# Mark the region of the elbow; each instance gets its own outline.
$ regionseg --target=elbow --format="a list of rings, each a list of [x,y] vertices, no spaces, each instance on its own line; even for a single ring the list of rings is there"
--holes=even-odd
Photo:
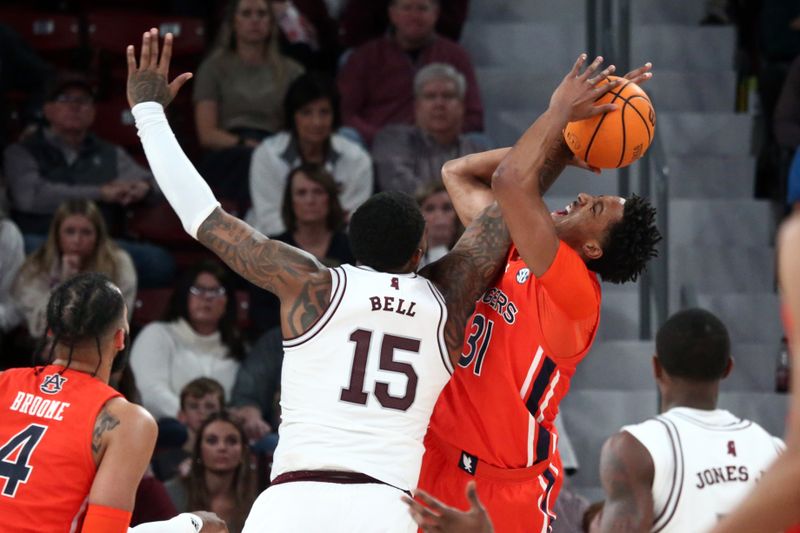
[[[441,174],[442,181],[445,187],[449,189],[450,185],[454,183],[456,179],[457,171],[459,165],[460,159],[456,159],[452,160],[449,160],[442,165]]]
[[[521,177],[519,173],[516,169],[505,164],[501,163],[494,172],[491,179],[491,186],[496,198],[500,199],[520,194],[524,194]]]

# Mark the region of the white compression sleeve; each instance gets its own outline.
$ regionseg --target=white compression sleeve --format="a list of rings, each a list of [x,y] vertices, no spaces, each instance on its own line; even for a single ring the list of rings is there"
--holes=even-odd
[[[199,533],[203,527],[203,520],[196,515],[189,513],[182,513],[167,521],[152,522],[141,524],[128,530],[128,533]]]
[[[154,102],[144,102],[133,107],[132,112],[145,153],[151,169],[161,190],[180,219],[185,230],[196,239],[199,225],[220,205],[208,185],[194,167],[183,151],[172,132],[161,104]]]

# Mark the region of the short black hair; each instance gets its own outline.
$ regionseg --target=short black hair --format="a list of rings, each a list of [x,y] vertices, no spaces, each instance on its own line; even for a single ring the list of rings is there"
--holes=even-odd
[[[296,112],[306,105],[318,99],[327,99],[331,104],[333,115],[332,131],[336,131],[341,124],[340,101],[339,93],[334,82],[329,76],[315,72],[309,72],[300,76],[291,83],[284,98],[285,124],[292,133],[296,134],[295,116]]]
[[[719,380],[723,377],[730,358],[730,339],[727,329],[720,319],[707,310],[693,308],[680,311],[671,316],[658,331],[656,335],[656,355],[664,370],[671,376],[704,382]]]
[[[349,234],[350,244],[355,258],[361,263],[378,271],[389,272],[402,268],[411,258],[420,243],[425,227],[425,221],[415,200],[409,194],[393,191],[379,193],[370,198],[355,211],[350,219]]]
[[[636,195],[626,198],[622,219],[609,228],[603,247],[603,253],[600,258],[587,261],[587,266],[590,270],[599,274],[602,280],[617,284],[638,280],[639,275],[644,271],[649,260],[659,254],[655,246],[663,238],[655,224],[656,209],[645,199]]]
[[[68,347],[69,351],[67,367],[71,361],[75,346],[92,340],[97,344],[99,353],[100,337],[106,335],[123,316],[125,301],[119,288],[111,282],[109,278],[99,273],[91,272],[76,275],[54,289],[48,302],[46,314],[47,329],[52,338],[43,339],[42,349],[49,343],[50,351],[47,361],[52,361],[56,345],[60,344]]]

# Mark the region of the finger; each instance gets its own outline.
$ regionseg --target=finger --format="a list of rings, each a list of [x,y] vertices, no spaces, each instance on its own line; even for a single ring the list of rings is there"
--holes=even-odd
[[[171,33],[167,33],[164,39],[163,50],[162,50],[158,68],[161,73],[168,79],[168,75],[169,67],[171,59],[173,43],[173,36]]]
[[[441,513],[447,510],[447,507],[437,500],[429,495],[425,491],[419,490],[414,494],[418,498],[424,503],[431,508]]]
[[[615,65],[610,65],[605,69],[598,75],[588,80],[591,85],[595,85],[600,82],[608,78],[608,76],[614,73],[616,69]]]
[[[484,509],[482,504],[479,499],[477,494],[477,490],[475,481],[470,481],[467,486],[466,491],[467,498],[470,503],[471,509],[480,510]]]
[[[624,77],[627,79],[632,80],[637,77],[647,72],[652,68],[652,65],[649,61],[642,66],[628,73]]]
[[[431,521],[436,521],[442,516],[426,507],[417,501],[406,496],[402,496],[402,501],[408,505],[411,512],[417,514],[420,518],[430,522]]]
[[[578,57],[573,67],[568,76],[577,77],[579,74],[581,68],[587,58],[587,54],[583,53],[578,56]]]
[[[610,80],[608,83],[597,85],[590,95],[595,101],[607,93],[611,91],[620,85],[621,81],[620,79]]]
[[[126,49],[126,53],[128,69],[128,77],[130,78],[136,70],[135,46],[129,45]]]
[[[187,81],[193,77],[193,73],[183,73],[172,81],[168,86],[171,94],[173,99],[180,89]]]
[[[598,55],[594,60],[579,77],[584,80],[589,78],[599,67],[603,61],[603,57]]]
[[[142,71],[148,68],[150,63],[150,47],[151,37],[149,31],[143,34],[142,41],[142,45],[140,53],[140,59],[139,66]]]
[[[151,40],[150,57],[150,68],[158,68],[159,42],[158,28],[151,28],[150,33]]]
[[[629,81],[640,85],[653,77],[653,74],[650,72],[646,72],[632,78],[629,78]]]
[[[589,118],[595,116],[605,113],[616,111],[619,107],[615,104],[605,104],[599,105],[594,106],[587,112],[587,116],[584,118]]]

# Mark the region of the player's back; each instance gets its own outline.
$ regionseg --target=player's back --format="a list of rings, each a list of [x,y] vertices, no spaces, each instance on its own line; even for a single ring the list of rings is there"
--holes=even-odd
[[[768,433],[756,423],[737,417],[724,409],[711,411],[677,407],[643,423],[622,428],[645,446],[652,457],[655,469],[652,490],[654,505],[654,523],[652,531],[666,532],[707,531],[723,516],[731,511],[755,485],[762,474],[783,449],[782,442]]]
[[[272,473],[274,477],[287,472],[314,470],[335,470],[359,472],[406,491],[416,486],[424,448],[422,442],[435,401],[450,375],[450,365],[443,336],[447,315],[441,295],[429,281],[415,274],[393,274],[377,272],[368,268],[345,265],[331,270],[333,284],[330,308],[304,335],[284,342],[285,353],[282,374],[280,442],[275,454]]]
[[[92,450],[92,433],[97,415],[106,401],[120,395],[107,385],[87,374],[52,365],[44,367],[12,369],[0,374],[0,514],[3,532],[66,532],[79,531],[88,501],[88,496],[96,471]]]

